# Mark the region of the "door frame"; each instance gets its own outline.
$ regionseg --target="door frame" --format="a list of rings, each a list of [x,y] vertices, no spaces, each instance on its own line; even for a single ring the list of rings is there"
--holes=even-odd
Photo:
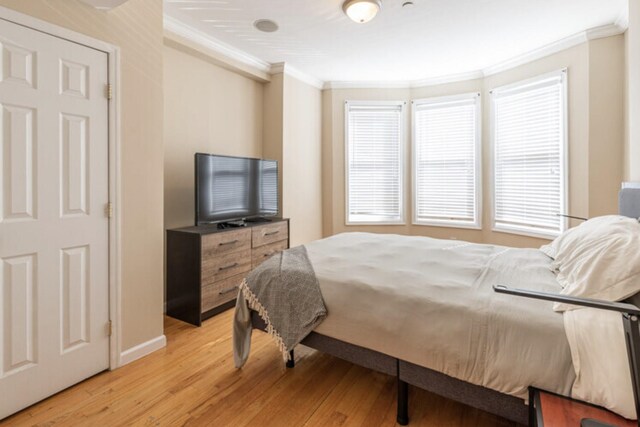
[[[122,222],[121,201],[121,158],[120,85],[120,51],[119,47],[65,28],[4,7],[0,7],[0,19],[43,33],[103,52],[108,55],[108,82],[112,88],[111,97],[108,101],[108,194],[112,209],[112,213],[109,219],[108,253],[109,319],[111,323],[111,328],[109,340],[109,369],[113,370],[121,366],[121,256],[121,226]]]

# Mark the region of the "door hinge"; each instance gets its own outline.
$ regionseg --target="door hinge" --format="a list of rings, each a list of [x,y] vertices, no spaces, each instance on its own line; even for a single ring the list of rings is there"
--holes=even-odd
[[[111,320],[110,319],[107,323],[107,333],[109,337],[111,337],[113,333],[113,325]]]
[[[108,83],[105,88],[105,95],[108,100],[111,100],[113,96],[113,91],[112,84]]]
[[[113,214],[113,206],[111,202],[108,202],[105,206],[105,214],[107,217],[108,218],[112,218]]]

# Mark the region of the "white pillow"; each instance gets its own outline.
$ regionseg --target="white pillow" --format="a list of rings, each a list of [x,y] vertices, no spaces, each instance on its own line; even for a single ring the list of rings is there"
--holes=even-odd
[[[611,301],[621,301],[640,291],[640,223],[635,219],[618,216],[606,216],[590,220],[564,233],[550,245],[555,256],[554,265],[558,272],[557,279],[563,288],[560,294]],[[553,308],[557,311],[564,311],[571,308],[566,305],[556,303]]]
[[[576,379],[572,388],[572,397],[605,407],[629,419],[636,419],[636,412],[634,404],[624,331],[620,313],[588,308],[583,308],[567,312],[563,315],[566,334],[569,342]]]
[[[608,215],[594,218],[584,222],[577,226],[569,229],[563,233],[549,244],[542,246],[540,250],[553,259],[559,264],[563,258],[571,255],[579,244],[586,239],[593,238],[597,235],[600,236],[609,232],[608,227],[619,223],[627,223],[631,218],[615,215]]]

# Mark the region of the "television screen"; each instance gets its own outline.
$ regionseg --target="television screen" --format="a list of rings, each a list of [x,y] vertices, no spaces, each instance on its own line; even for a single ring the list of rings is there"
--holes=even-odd
[[[277,161],[213,155],[197,153],[195,157],[196,201],[196,225],[249,218],[274,216],[278,214],[278,168]]]

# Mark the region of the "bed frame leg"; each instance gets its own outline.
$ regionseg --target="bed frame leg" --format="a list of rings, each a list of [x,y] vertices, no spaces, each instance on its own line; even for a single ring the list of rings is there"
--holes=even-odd
[[[398,381],[397,414],[397,423],[404,426],[408,425],[409,421],[408,412],[408,383],[401,380],[398,375],[397,383]]]
[[[290,358],[291,359],[287,360],[286,365],[287,368],[294,368],[295,366],[294,354],[294,350],[292,348],[289,353]]]

